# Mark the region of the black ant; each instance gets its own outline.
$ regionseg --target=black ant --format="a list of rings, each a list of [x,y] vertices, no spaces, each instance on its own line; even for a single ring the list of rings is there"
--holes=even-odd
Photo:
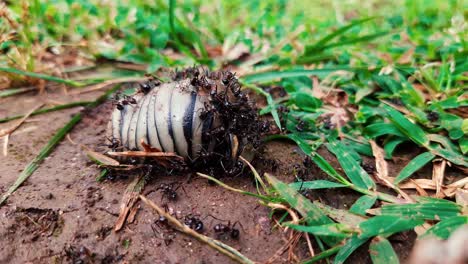
[[[218,237],[226,237],[226,235],[228,235],[233,239],[238,239],[240,235],[240,231],[236,227],[236,225],[238,225],[242,228],[243,228],[240,222],[238,221],[231,225],[231,221],[229,219],[227,225],[222,223],[219,223],[214,226],[213,229],[215,233]],[[211,215],[208,215],[211,217],[217,220],[225,222],[227,221],[215,217]]]
[[[150,91],[155,87],[160,85],[161,83],[161,81],[157,79],[152,79],[147,82],[143,83],[140,84],[140,92],[144,93],[142,94],[146,94]]]
[[[431,112],[428,112],[426,116],[427,118],[430,122],[435,122],[439,120],[439,115],[438,113],[434,111],[429,111]]]
[[[197,217],[191,214],[187,215],[186,215],[184,219],[184,224],[190,228],[191,229],[199,233],[200,233],[203,231],[204,227],[204,225],[202,221]]]
[[[172,229],[166,217],[160,215],[157,220],[153,221],[155,222],[151,226],[154,234],[159,233],[161,234],[161,238],[163,239],[166,246],[170,245],[175,237],[175,234],[170,232]],[[155,226],[159,227],[160,231],[158,233]],[[165,208],[167,212],[167,207],[165,207]]]
[[[113,150],[111,151],[115,151],[120,145],[120,141],[117,138],[113,137],[109,138],[110,137],[105,138],[110,142],[110,144],[105,145]]]
[[[220,237],[229,234],[232,239],[238,239],[240,235],[240,230],[234,227],[238,224],[240,225],[240,222],[236,221],[231,227],[231,223],[229,220],[227,225],[220,223],[216,224],[213,229],[216,234]]]
[[[120,102],[124,105],[133,104],[137,104],[137,103],[136,99],[130,96],[126,95],[124,95],[124,99]]]
[[[168,200],[175,201],[179,198],[178,197],[177,191],[182,185],[177,186],[174,190],[174,183],[166,184],[167,183],[163,183],[155,190],[161,190],[162,194],[162,198],[166,197]]]
[[[296,126],[296,130],[299,132],[303,132],[306,127],[307,123],[305,121],[301,120],[300,120]]]

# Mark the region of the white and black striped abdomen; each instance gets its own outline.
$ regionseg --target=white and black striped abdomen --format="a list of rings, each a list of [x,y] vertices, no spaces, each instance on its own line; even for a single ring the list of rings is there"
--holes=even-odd
[[[208,96],[198,93],[195,87],[190,84],[190,80],[184,80],[179,82],[162,84],[148,92],[146,95],[139,93],[134,96],[137,104],[130,104],[122,105],[121,110],[115,109],[112,115],[112,119],[110,124],[112,133],[112,138],[118,140],[123,147],[130,150],[144,150],[140,142],[142,141],[154,148],[156,148],[164,152],[175,152],[179,155],[184,157],[193,159],[197,157],[202,147],[202,138],[202,132],[209,130],[213,122],[210,118],[203,120],[200,117],[200,113],[205,109],[205,103],[209,100]]]

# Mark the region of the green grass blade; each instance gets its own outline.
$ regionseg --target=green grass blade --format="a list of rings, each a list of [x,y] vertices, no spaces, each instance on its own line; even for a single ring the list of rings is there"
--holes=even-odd
[[[336,47],[347,45],[356,44],[360,42],[368,42],[374,39],[378,38],[382,36],[388,35],[391,32],[387,31],[382,31],[372,34],[366,35],[364,36],[341,41],[327,45],[328,46],[323,47],[323,49],[327,49],[331,48]]]
[[[354,236],[347,240],[345,245],[340,249],[335,257],[333,264],[340,264],[344,263],[349,256],[358,248],[368,240],[370,238],[360,238],[356,236]]]
[[[359,227],[361,229],[361,233],[359,235],[360,238],[368,238],[379,235],[395,233],[411,229],[415,227],[424,223],[423,219],[408,218],[404,218],[399,216],[387,215],[379,215],[381,216],[376,216],[365,221],[360,224]]]
[[[323,251],[319,254],[318,254],[313,257],[302,262],[302,264],[310,264],[315,263],[325,258],[327,258],[338,252],[343,246],[342,245],[338,245],[327,250]]]
[[[26,76],[45,80],[54,82],[61,83],[72,86],[77,87],[85,86],[87,84],[86,83],[74,81],[72,80],[68,80],[53,76],[31,72],[24,71],[13,68],[7,67],[0,67],[0,71]]]
[[[314,53],[318,50],[322,50],[323,48],[322,47],[333,39],[341,35],[352,28],[358,25],[362,24],[371,20],[375,18],[373,17],[368,17],[370,18],[366,18],[354,21],[351,23],[345,26],[343,26],[319,40],[316,44],[309,46],[306,47],[306,54],[313,53]]]
[[[410,217],[415,219],[434,220],[442,220],[461,215],[461,206],[458,205],[452,202],[429,202],[414,204],[394,204],[384,205],[381,209],[381,214],[387,216],[406,217]]]
[[[451,234],[457,229],[461,226],[464,225],[468,224],[468,216],[464,215],[466,216],[457,216],[449,218],[445,220],[441,221],[427,230],[424,234],[419,237],[421,239],[427,237],[434,236],[443,239],[448,239]]]
[[[52,138],[33,160],[29,163],[19,176],[15,182],[2,197],[0,200],[0,207],[4,203],[13,192],[17,190],[19,186],[27,180],[39,166],[42,162],[52,151],[56,146],[65,136],[82,118],[82,113],[77,113],[79,114],[74,115],[70,121],[55,134]]]
[[[413,159],[403,168],[395,179],[393,184],[398,184],[403,181],[409,177],[418,170],[434,159],[435,155],[429,152],[423,152],[425,153],[420,154]]]
[[[289,203],[291,207],[298,211],[305,219],[308,225],[320,225],[334,223],[331,219],[326,216],[322,210],[292,188],[290,188],[287,184],[280,181],[275,177],[266,173],[265,176],[266,180],[271,184],[283,199],[285,199]],[[332,246],[336,244],[339,240],[329,237],[323,237],[322,239],[327,245]]]
[[[76,102],[60,105],[58,105],[53,107],[41,109],[34,111],[31,115],[31,116],[38,115],[45,113],[67,109],[80,106],[86,106],[90,104],[92,102],[88,101],[78,101],[80,102]],[[2,123],[17,119],[24,117],[24,115],[15,115],[17,116],[13,116],[0,119],[0,123]]]
[[[414,142],[422,146],[428,146],[429,142],[427,136],[423,130],[417,125],[408,120],[405,116],[391,107],[383,104],[383,107],[387,112],[389,118],[392,122],[400,131]]]
[[[394,137],[392,138],[391,138],[386,142],[384,146],[385,156],[386,159],[391,159],[394,151],[398,145],[408,140],[405,138],[398,137]]]
[[[316,205],[322,211],[336,222],[343,223],[349,226],[357,228],[360,223],[364,222],[367,218],[359,215],[354,214],[344,209],[337,209],[327,205],[321,203],[317,201],[314,201],[314,205]]]
[[[243,83],[244,86],[254,91],[259,94],[263,95],[266,99],[268,104],[268,109],[269,107],[272,116],[275,122],[277,127],[281,130],[282,130],[281,124],[278,112],[277,111],[276,103],[274,101],[272,96],[259,87],[254,85],[249,84],[245,84]]]
[[[290,182],[289,186],[296,190],[317,189],[339,188],[343,187],[347,187],[348,186],[343,184],[324,180],[316,180],[314,181],[302,181],[291,183]]]
[[[338,223],[331,223],[333,224],[328,224],[317,226],[307,226],[291,224],[283,224],[286,226],[299,231],[304,232],[310,233],[319,236],[328,236],[342,238],[350,237],[353,232],[355,232],[352,228],[344,224]]]
[[[445,149],[438,147],[434,148],[430,150],[432,153],[444,158],[453,163],[461,166],[468,167],[468,158],[460,154],[455,152],[448,149]]]
[[[371,259],[373,264],[399,264],[399,260],[392,246],[389,241],[385,238],[380,236],[376,236],[371,242],[369,249]]]
[[[355,214],[366,216],[366,210],[371,208],[374,204],[377,199],[377,196],[364,195],[357,200],[356,201],[351,207],[349,211]]]
[[[315,75],[327,75],[338,70],[351,71],[354,69],[346,66],[338,66],[334,68],[312,69],[299,69],[279,71],[275,71],[256,73],[248,75],[243,76],[242,79],[245,83],[264,83],[273,81],[278,79],[296,77]]]
[[[0,91],[0,98],[3,98],[19,94],[27,92],[38,89],[34,87],[25,87],[27,88],[22,88],[8,89]]]
[[[400,131],[395,125],[388,123],[377,123],[367,126],[364,130],[364,134],[371,138],[375,138],[384,135],[395,135],[400,137],[404,137],[406,136],[402,133]]]
[[[337,141],[334,141],[326,144],[327,149],[334,154],[337,158],[341,166],[350,180],[358,187],[368,189],[375,189],[376,187],[375,183],[365,170],[360,166],[358,162],[349,155],[342,143]]]

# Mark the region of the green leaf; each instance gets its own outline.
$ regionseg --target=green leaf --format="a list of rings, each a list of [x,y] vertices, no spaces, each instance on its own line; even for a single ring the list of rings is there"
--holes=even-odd
[[[354,236],[347,240],[345,245],[340,249],[334,259],[334,264],[340,264],[344,263],[349,256],[358,248],[368,240],[370,238],[362,238],[355,236]]]
[[[381,210],[381,214],[383,215],[401,217],[410,217],[414,219],[435,220],[443,220],[452,217],[461,215],[461,206],[458,205],[452,202],[446,201],[448,202],[428,202],[413,204],[391,204],[382,206]]]
[[[457,229],[461,226],[464,225],[468,224],[468,216],[456,216],[441,221],[429,229],[422,235],[418,238],[420,239],[431,236],[435,236],[442,239],[448,239],[451,234]]]
[[[421,154],[420,154],[413,159],[403,168],[395,179],[393,184],[398,184],[409,177],[415,172],[420,169],[428,163],[434,159],[435,155],[429,152],[425,152]]]
[[[384,104],[383,107],[387,112],[389,118],[392,122],[400,131],[414,142],[420,145],[424,146],[428,146],[429,141],[424,131],[417,125],[408,120],[404,115],[392,108]]]
[[[400,131],[395,125],[388,123],[376,123],[368,126],[364,129],[364,134],[373,139],[383,135],[394,135],[400,137],[404,137],[406,136],[402,133]]]
[[[338,223],[331,223],[333,224],[328,224],[317,226],[307,226],[291,224],[285,224],[285,226],[287,226],[298,231],[310,233],[319,236],[328,236],[341,238],[345,238],[351,236],[351,234],[355,232],[352,228],[344,224]]]
[[[321,189],[336,188],[347,187],[346,185],[339,183],[329,181],[325,180],[316,180],[314,181],[302,181],[291,183],[288,185],[291,187],[295,189],[295,190],[316,189]]]
[[[468,152],[468,137],[465,136],[465,137],[460,138],[458,142],[459,142],[459,145],[462,153],[465,154]]]
[[[371,242],[369,249],[371,259],[373,264],[399,264],[399,259],[390,243],[386,238],[380,236],[376,236]]]
[[[335,155],[341,166],[352,183],[361,188],[370,189],[375,189],[376,187],[375,183],[369,175],[364,170],[355,159],[350,156],[345,149],[343,144],[338,141],[334,141],[326,144],[327,149]]]
[[[359,227],[361,230],[360,238],[369,238],[378,235],[386,234],[390,234],[412,229],[416,226],[424,224],[424,219],[404,218],[400,216],[386,215],[380,215],[369,219],[369,220],[360,223]]]
[[[315,112],[317,109],[321,107],[322,103],[321,101],[308,93],[304,92],[298,92],[294,94],[294,101],[296,105],[297,106],[301,109],[305,111],[311,112]]]
[[[393,153],[396,147],[400,144],[406,141],[407,141],[407,139],[400,137],[393,137],[386,141],[386,142],[384,146],[385,156],[386,159],[391,159],[393,155]]]
[[[468,167],[468,158],[458,153],[448,149],[444,149],[439,147],[435,147],[430,150],[432,153],[442,157],[455,164],[461,166]]]
[[[349,212],[348,210],[341,209],[337,209],[330,206],[328,206],[317,201],[314,201],[314,204],[319,208],[327,215],[335,221],[341,223],[347,224],[348,226],[355,227],[359,227],[357,226],[368,218]]]
[[[277,126],[281,131],[282,129],[280,119],[277,110],[277,106],[272,97],[269,93],[266,92],[261,88],[257,86],[249,84],[244,84],[243,82],[243,85],[261,95],[265,96],[266,99],[268,104],[269,111],[270,111],[275,122]]]
[[[349,211],[355,214],[366,216],[366,210],[371,208],[374,204],[377,199],[377,196],[363,195],[365,196],[361,196],[352,206]]]
[[[305,219],[308,225],[314,226],[315,225],[320,225],[334,223],[331,219],[326,216],[322,210],[292,188],[291,188],[286,184],[280,181],[275,177],[266,173],[265,176],[266,179],[273,187],[279,194],[279,195],[289,203],[291,207],[298,211]],[[330,246],[336,244],[339,240],[333,238],[327,237],[323,237],[322,240]]]

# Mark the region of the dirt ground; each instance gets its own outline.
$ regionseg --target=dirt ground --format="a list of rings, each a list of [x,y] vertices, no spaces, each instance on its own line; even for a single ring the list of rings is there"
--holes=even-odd
[[[118,215],[121,198],[132,177],[120,178],[99,182],[95,180],[100,171],[78,147],[65,138],[25,184],[18,189],[0,209],[0,263],[232,263],[229,259],[205,245],[185,235],[158,227],[155,223],[158,215],[141,203],[135,222],[127,225],[119,232],[112,231]],[[144,192],[154,190],[162,183],[180,182],[183,187],[178,190],[179,200],[168,202],[169,209],[181,218],[190,213],[201,216],[205,224],[205,235],[214,236],[213,227],[217,221],[207,215],[234,222],[239,221],[242,225],[239,239],[221,238],[223,242],[237,249],[252,260],[263,263],[285,244],[287,237],[269,220],[269,210],[253,198],[231,192],[195,176],[188,182],[189,175],[153,175]],[[15,180],[27,163],[33,158],[56,131],[69,121],[71,115],[81,110],[76,108],[33,117],[9,138],[8,157],[0,156],[0,192],[4,193]],[[81,122],[69,133],[72,140],[98,151],[105,151],[103,145],[106,126],[112,105],[109,101],[86,114]],[[276,160],[279,168],[258,161],[256,166],[262,171],[267,171],[287,182],[293,181],[297,166],[302,166],[303,156],[298,148],[287,142],[272,142],[267,144],[263,158]],[[32,94],[0,99],[0,117],[24,113],[45,99],[63,102],[96,98],[97,94],[86,94],[79,96],[64,96],[62,91],[40,96]],[[349,208],[360,195],[346,190],[322,190],[308,193],[311,199],[317,199],[336,208]],[[390,239],[401,259],[406,259],[415,237],[414,233],[406,233]],[[252,179],[246,176],[222,180],[231,186],[255,192]],[[363,247],[350,258],[349,263],[370,263],[367,248]],[[297,246],[295,253],[300,260],[309,257],[306,242],[303,238]],[[314,166],[305,180],[327,178]],[[391,163],[391,173],[398,172],[407,161],[396,160]],[[161,205],[161,192],[151,192],[147,197]],[[338,164],[332,155],[322,150],[321,154],[337,168]],[[288,263],[287,251],[274,263]],[[418,153],[406,153],[401,159],[407,160]],[[0,124],[0,129],[10,126],[10,124]]]

